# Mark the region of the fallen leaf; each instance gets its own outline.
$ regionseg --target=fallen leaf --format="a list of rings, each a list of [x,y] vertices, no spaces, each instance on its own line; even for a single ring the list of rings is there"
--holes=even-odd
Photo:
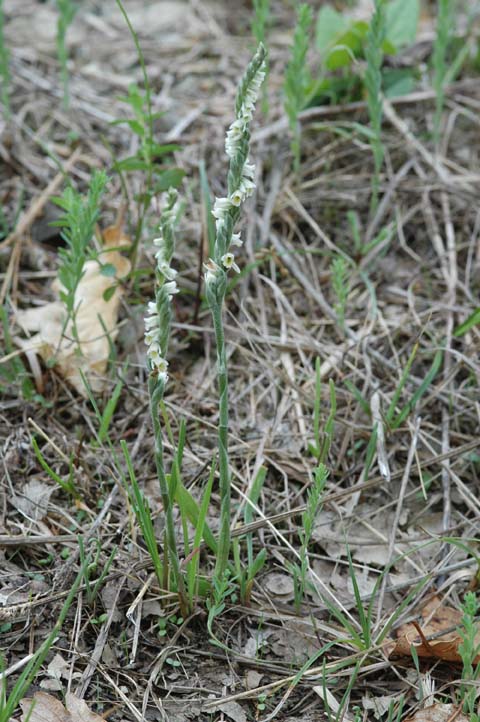
[[[265,577],[264,584],[265,588],[273,595],[281,597],[289,597],[293,595],[294,589],[293,581],[290,575],[284,574],[280,572],[272,572]]]
[[[71,722],[104,722],[104,718],[90,710],[86,702],[82,699],[80,699],[72,693],[66,693],[66,707],[70,715]]]
[[[46,693],[42,692],[36,692],[33,698],[26,698],[20,701],[20,705],[23,713],[21,722],[71,722],[71,718],[61,701]]]
[[[63,678],[67,679],[69,675],[70,667],[69,663],[58,653],[53,657],[47,668],[47,672],[49,676],[59,680],[63,677]]]
[[[457,648],[462,640],[456,628],[461,624],[462,612],[453,608],[444,605],[438,597],[434,597],[424,606],[421,612],[422,621],[418,625],[407,623],[398,628],[396,644],[389,656],[411,656],[410,649],[412,645],[420,658],[429,658],[452,662],[463,662]],[[475,644],[480,645],[480,629],[478,629],[475,639]],[[474,659],[474,664],[480,663],[480,654]]]
[[[240,705],[240,704],[234,701],[221,703],[214,708],[220,710],[234,722],[247,722],[246,714],[244,710]]]
[[[418,711],[411,717],[410,717],[403,722],[449,722],[454,720],[456,722],[469,722],[469,718],[464,713],[458,713],[458,707],[452,704],[444,704],[438,703]]]
[[[88,707],[85,701],[80,699],[71,693],[67,693],[66,698],[66,707],[56,698],[44,692],[36,692],[33,698],[25,698],[20,703],[23,713],[22,718],[22,722],[52,722],[104,722],[104,718],[92,712]]]
[[[248,670],[245,675],[246,689],[249,690],[255,689],[256,687],[260,686],[262,680],[265,674],[260,673],[255,670]]]
[[[15,507],[30,520],[38,521],[42,519],[46,516],[50,497],[55,487],[34,479],[23,486],[22,492],[14,493],[12,501]]]
[[[58,300],[42,306],[16,312],[16,323],[26,332],[36,332],[30,339],[15,338],[16,343],[27,352],[35,351],[46,363],[55,360],[55,367],[68,382],[84,397],[88,397],[82,375],[86,378],[93,392],[100,392],[104,386],[111,341],[116,337],[118,312],[122,291],[121,287],[116,281],[126,276],[130,270],[130,261],[121,254],[118,248],[127,248],[131,241],[122,231],[119,223],[104,230],[103,234],[104,246],[98,260],[90,260],[85,263],[83,276],[75,293],[76,323],[79,345],[73,338],[71,321],[62,334],[66,313],[64,305],[60,300],[61,287],[57,278],[51,286]],[[116,287],[107,301],[104,297],[104,293],[112,287]],[[114,273],[114,277],[105,274],[105,266]],[[37,388],[42,382],[37,379]]]

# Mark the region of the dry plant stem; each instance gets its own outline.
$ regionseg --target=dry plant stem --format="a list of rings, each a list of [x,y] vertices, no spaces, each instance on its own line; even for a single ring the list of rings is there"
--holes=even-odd
[[[163,382],[157,383],[155,376],[150,376],[149,381],[150,410],[154,432],[155,442],[155,460],[166,523],[166,530],[167,542],[170,553],[169,558],[172,569],[173,577],[177,591],[182,615],[187,617],[188,611],[187,597],[180,568],[176,539],[172,507],[167,481],[164,469],[164,462],[162,432],[159,415],[159,407],[163,397],[164,386]]]

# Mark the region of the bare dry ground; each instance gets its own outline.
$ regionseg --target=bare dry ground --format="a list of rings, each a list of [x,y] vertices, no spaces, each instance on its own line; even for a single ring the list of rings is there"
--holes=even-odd
[[[62,110],[53,6],[31,0],[4,2],[12,75],[12,120],[0,122],[0,192],[6,220],[17,228],[0,243],[1,296],[11,321],[4,327],[0,437],[3,476],[0,499],[0,645],[12,685],[26,660],[50,632],[79,566],[78,534],[100,552],[94,579],[116,549],[104,584],[93,601],[82,587],[32,688],[62,699],[69,690],[107,720],[327,720],[324,699],[328,687],[332,719],[352,679],[344,720],[384,719],[385,708],[405,695],[404,719],[423,705],[418,690],[435,688],[435,701],[454,703],[462,666],[432,649],[436,638],[421,610],[459,610],[466,589],[476,587],[479,511],[479,332],[475,327],[458,338],[453,331],[478,305],[480,261],[479,158],[480,81],[467,72],[448,89],[441,152],[435,156],[431,136],[434,96],[425,71],[413,93],[386,104],[383,136],[386,149],[378,211],[369,218],[372,160],[370,146],[355,124],[369,122],[364,100],[307,109],[302,115],[303,153],[299,177],[291,174],[290,138],[279,95],[295,15],[289,3],[273,2],[269,116],[256,111],[250,155],[257,166],[257,190],[242,217],[242,272],[231,289],[226,317],[230,369],[231,437],[234,513],[232,529],[243,523],[245,496],[260,465],[267,468],[254,537],[255,546],[268,548],[268,563],[255,582],[249,608],[232,599],[214,625],[227,651],[209,643],[203,605],[190,619],[180,620],[175,598],[159,590],[121,479],[120,439],[126,440],[140,482],[151,504],[160,539],[163,521],[153,459],[153,438],[148,412],[143,321],[145,304],[152,296],[152,246],[161,199],[154,203],[133,276],[124,282],[118,333],[98,406],[103,409],[119,380],[124,383],[109,432],[111,444],[97,439],[98,424],[92,406],[51,369],[20,352],[13,311],[50,302],[61,237],[49,224],[57,212],[48,197],[64,188],[58,159],[77,188],[84,190],[92,171],[135,153],[135,140],[127,126],[110,124],[129,112],[118,98],[143,77],[135,48],[115,1],[83,2],[69,32],[71,108]],[[201,497],[216,442],[217,400],[213,330],[199,284],[205,230],[198,167],[204,161],[213,195],[225,195],[224,133],[232,118],[236,85],[252,52],[250,3],[126,0],[126,9],[140,39],[152,88],[158,141],[179,143],[173,162],[186,172],[181,192],[184,205],[175,260],[182,292],[175,300],[167,407],[174,432],[183,418],[188,425],[182,478],[195,497]],[[317,519],[311,551],[311,592],[297,615],[288,567],[299,544],[298,531],[314,464],[310,451],[317,357],[322,378],[321,425],[330,413],[328,379],[335,381],[337,406],[324,505]],[[357,626],[359,618],[346,549],[366,606],[382,571],[389,569],[376,588],[367,647],[357,652],[324,601],[337,605]],[[100,222],[105,229],[126,206],[125,230],[132,234],[136,218],[134,196],[142,190],[142,174],[128,173],[126,188],[112,172]],[[338,323],[331,274],[331,258],[342,251],[353,258],[344,330]],[[391,654],[401,623],[415,621],[430,638],[417,672],[409,656]],[[66,479],[70,463],[80,498],[75,502],[44,473],[31,446],[33,435],[54,472]],[[346,212],[357,211],[364,244],[386,228],[385,238],[365,253],[356,252]],[[429,53],[433,35],[425,14],[422,38],[404,62]],[[387,412],[411,357],[411,368],[392,417]],[[215,532],[218,497],[215,489],[208,521]],[[366,459],[374,426],[378,431],[370,466]],[[210,574],[214,562],[204,550],[201,569]],[[404,601],[387,634],[381,633]],[[294,677],[310,658],[310,669]]]

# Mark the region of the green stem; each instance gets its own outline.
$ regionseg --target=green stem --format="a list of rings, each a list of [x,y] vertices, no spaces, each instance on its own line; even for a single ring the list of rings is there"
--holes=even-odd
[[[171,498],[170,497],[167,479],[165,474],[162,433],[159,414],[159,406],[163,396],[163,384],[159,384],[156,378],[152,376],[149,380],[150,409],[155,439],[155,459],[166,523],[166,536],[169,553],[169,557],[175,585],[178,593],[181,612],[184,617],[188,616],[188,605],[186,592],[180,566],[176,540]]]
[[[215,574],[218,579],[222,578],[227,567],[230,548],[230,515],[231,495],[228,450],[228,379],[226,353],[222,315],[223,295],[216,305],[211,307],[215,333],[217,353],[219,398],[218,450],[219,455],[220,495],[221,500],[220,523],[220,529]]]

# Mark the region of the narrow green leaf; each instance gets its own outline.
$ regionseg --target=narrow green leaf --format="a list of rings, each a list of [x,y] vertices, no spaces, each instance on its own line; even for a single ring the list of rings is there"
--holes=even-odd
[[[471,313],[468,318],[455,329],[453,334],[455,337],[459,337],[465,334],[475,326],[480,324],[480,306]]]
[[[123,381],[120,379],[117,383],[106,405],[102,415],[98,436],[99,441],[102,443],[105,439],[108,433],[112,417],[115,412],[123,387]]]
[[[102,295],[103,299],[107,302],[112,298],[117,288],[117,285],[113,285],[108,288],[104,291]]]

